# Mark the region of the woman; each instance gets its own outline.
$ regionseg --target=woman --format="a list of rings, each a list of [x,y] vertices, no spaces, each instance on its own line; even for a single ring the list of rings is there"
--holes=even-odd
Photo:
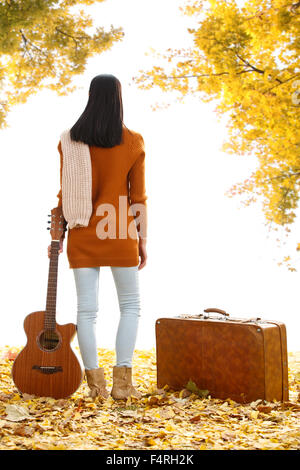
[[[123,110],[121,84],[115,76],[103,74],[94,77],[90,85],[88,102],[84,111],[69,132],[70,140],[87,144],[90,154],[92,190],[91,215],[87,226],[76,226],[68,230],[67,256],[70,268],[73,269],[77,295],[77,331],[79,346],[85,369],[88,386],[92,397],[101,396],[105,398],[109,397],[103,367],[98,367],[97,347],[95,331],[98,308],[98,294],[100,266],[110,266],[117,291],[120,311],[120,319],[116,339],[116,364],[113,368],[113,386],[111,392],[112,397],[116,399],[124,399],[131,395],[140,398],[142,394],[132,385],[132,360],[136,339],[140,314],[139,272],[146,264],[146,229],[147,225],[145,179],[145,151],[143,137],[139,133],[129,130],[123,123]],[[60,190],[58,194],[58,206],[63,206],[62,188],[63,151],[61,139],[58,145],[60,156]],[[63,250],[64,233],[60,241],[60,254]],[[51,244],[48,248],[48,256],[51,256]],[[137,206],[139,210],[135,212],[131,209]]]

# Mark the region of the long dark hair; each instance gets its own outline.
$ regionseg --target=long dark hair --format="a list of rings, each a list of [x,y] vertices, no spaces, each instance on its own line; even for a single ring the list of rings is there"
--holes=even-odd
[[[71,139],[75,141],[79,141],[91,146],[95,146],[109,148],[119,145],[122,141],[123,131],[123,115],[122,90],[120,81],[115,76],[108,74],[102,74],[94,77],[90,84],[88,102],[83,112],[77,121],[70,130]]]

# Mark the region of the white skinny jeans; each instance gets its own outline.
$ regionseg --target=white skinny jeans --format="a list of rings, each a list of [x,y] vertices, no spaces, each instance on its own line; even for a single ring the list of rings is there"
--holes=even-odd
[[[132,359],[134,351],[140,314],[140,300],[139,287],[138,266],[131,267],[111,267],[113,277],[117,292],[120,311],[120,319],[117,332],[115,345],[116,349],[116,366],[120,366],[132,367]],[[100,267],[94,267],[90,268],[73,268],[77,294],[77,333],[79,346],[85,370],[89,370],[98,368],[97,342],[96,339],[96,325],[98,309],[99,277],[100,271]]]

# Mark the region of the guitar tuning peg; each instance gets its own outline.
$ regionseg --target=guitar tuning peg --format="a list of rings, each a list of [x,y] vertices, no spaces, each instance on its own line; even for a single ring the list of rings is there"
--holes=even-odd
[[[48,224],[52,223],[50,222],[52,221],[47,221]]]
[[[47,230],[51,230],[51,228],[49,227],[47,227]]]

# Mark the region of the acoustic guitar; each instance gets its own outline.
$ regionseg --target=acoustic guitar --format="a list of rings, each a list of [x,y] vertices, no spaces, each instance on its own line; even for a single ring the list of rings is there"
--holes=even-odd
[[[63,216],[61,207],[57,207],[51,210],[51,226],[50,231],[52,240],[49,267],[46,310],[31,313],[24,319],[24,329],[27,336],[27,344],[16,357],[12,369],[12,378],[19,392],[37,396],[50,397],[57,399],[69,397],[77,390],[83,379],[83,370],[77,357],[70,344],[76,332],[76,325],[71,323],[63,325],[56,324],[57,275],[58,271],[59,241],[66,228],[66,222]]]

